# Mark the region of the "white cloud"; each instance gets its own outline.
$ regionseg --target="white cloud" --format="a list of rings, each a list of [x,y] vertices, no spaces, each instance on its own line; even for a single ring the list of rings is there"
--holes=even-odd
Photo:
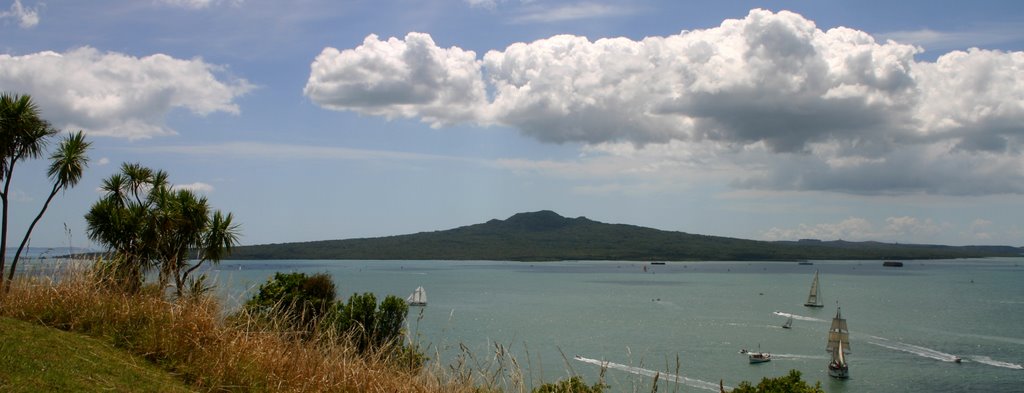
[[[139,57],[113,52],[104,53],[88,46],[63,53],[41,52],[20,56],[0,54],[0,84],[7,90],[31,95],[39,106],[45,118],[61,128],[86,130],[89,134],[137,139],[176,133],[164,124],[165,117],[172,109],[186,109],[197,115],[207,115],[214,112],[239,113],[239,109],[234,100],[252,89],[252,85],[243,79],[220,80],[217,76],[225,71],[222,67],[206,63],[200,58],[185,60],[161,54]]]
[[[942,31],[925,28],[917,30],[906,30],[878,33],[879,37],[903,43],[918,45],[927,50],[937,50],[966,49],[1010,42],[1024,38],[1024,32],[1019,24],[990,24],[965,30],[951,31]]]
[[[240,4],[244,0],[158,0],[162,3],[170,6],[196,10],[206,8],[220,4],[225,4],[236,5]]]
[[[483,163],[483,161],[450,156],[380,150],[355,149],[340,147],[260,143],[256,142],[233,142],[229,143],[202,145],[168,145],[152,146],[135,149],[139,151],[149,153],[168,153],[199,156],[233,157],[289,160],[296,159],[337,160],[371,160],[394,161],[466,161]]]
[[[479,7],[491,9],[495,8],[497,6],[498,0],[466,0],[464,1],[472,7]]]
[[[991,221],[979,218],[972,221],[968,228],[964,233],[967,237],[976,240],[988,241],[994,238],[993,230],[993,222]]]
[[[110,159],[107,157],[100,157],[96,162],[97,166],[104,166],[109,164],[110,163]]]
[[[516,16],[510,20],[514,23],[551,23],[582,19],[589,19],[603,17],[624,15],[632,12],[631,10],[623,7],[590,2],[580,2],[582,3],[560,5],[551,7],[534,4],[526,7],[520,15]]]
[[[441,48],[426,34],[415,33],[382,41],[371,34],[360,47],[344,50],[326,48],[313,64],[305,92],[318,106],[388,117],[418,118],[436,127],[460,123],[509,126],[544,143],[580,143],[586,146],[630,144],[637,146],[636,156],[661,155],[664,149],[681,150],[680,157],[702,149],[714,153],[705,164],[744,165],[750,170],[735,179],[735,186],[768,189],[827,190],[860,194],[896,193],[981,194],[1024,192],[1024,52],[1006,52],[975,49],[949,53],[932,62],[914,60],[920,48],[891,41],[881,43],[865,32],[842,27],[823,30],[797,13],[753,10],[743,19],[724,21],[720,26],[662,37],[598,39],[561,35],[487,52],[481,60],[459,47]]]
[[[857,217],[851,217],[836,223],[806,224],[801,224],[794,228],[782,228],[774,227],[762,233],[762,238],[769,241],[809,239],[863,241],[891,241],[895,240],[910,241],[928,241],[936,238],[944,232],[950,229],[951,224],[937,223],[929,219],[919,219],[914,217],[904,216],[902,217],[889,217],[885,219],[885,225],[877,226],[866,219]]]
[[[351,110],[362,113],[390,117],[419,117],[435,126],[445,125],[480,118],[477,113],[486,102],[486,94],[475,53],[457,48],[443,49],[438,47],[428,34],[410,33],[402,40],[394,38],[383,41],[374,35],[367,36],[362,45],[354,49],[341,51],[334,48],[325,48],[311,66],[311,74],[303,92],[316,103],[326,108],[338,110]]]
[[[38,6],[34,8],[27,8],[22,4],[20,0],[15,0],[8,11],[0,11],[0,20],[9,18],[17,20],[20,27],[23,28],[31,28],[36,26],[39,22]]]
[[[175,190],[188,190],[199,193],[204,193],[206,194],[214,192],[214,187],[209,184],[201,182],[194,182],[194,183],[175,185],[172,188]]]

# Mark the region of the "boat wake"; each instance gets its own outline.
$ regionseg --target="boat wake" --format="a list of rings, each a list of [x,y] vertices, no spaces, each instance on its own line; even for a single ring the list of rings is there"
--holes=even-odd
[[[947,362],[955,362],[958,357],[955,355],[928,348],[924,347],[890,340],[880,337],[874,336],[870,336],[867,342],[871,344],[890,349],[909,353],[924,357]]]
[[[659,379],[682,384],[692,387],[716,392],[720,391],[720,386],[716,384],[709,382],[677,375],[631,366],[610,362],[587,358],[577,355],[575,360],[586,363],[597,365],[601,367],[623,371],[633,374],[655,378],[656,374]],[[725,389],[732,390],[730,386],[724,386]]]
[[[993,366],[1006,368],[1020,370],[1024,370],[1024,365],[994,360],[987,356],[971,356],[970,359],[976,362]]]
[[[790,359],[794,360],[799,359],[817,359],[826,360],[830,358],[822,355],[811,355],[789,354],[784,354],[772,353],[772,359]]]
[[[810,321],[823,322],[827,322],[821,319],[810,317],[802,316],[798,315],[779,311],[776,311],[772,314],[787,317],[791,317],[796,320]]]

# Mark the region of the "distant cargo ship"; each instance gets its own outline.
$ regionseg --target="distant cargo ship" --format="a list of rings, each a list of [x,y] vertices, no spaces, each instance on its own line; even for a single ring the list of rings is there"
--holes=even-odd
[[[891,267],[901,267],[903,266],[903,262],[895,261],[884,261],[882,266]]]

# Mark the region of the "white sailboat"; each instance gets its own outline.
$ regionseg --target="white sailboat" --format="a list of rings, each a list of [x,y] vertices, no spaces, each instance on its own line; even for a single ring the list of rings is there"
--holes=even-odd
[[[849,333],[846,321],[841,315],[839,307],[837,305],[837,315],[833,318],[829,332],[826,350],[831,353],[831,359],[828,368],[828,372],[831,377],[845,379],[849,377],[849,368],[844,355],[849,352],[850,345],[849,340]]]
[[[818,271],[816,271],[810,290],[808,298],[804,305],[808,307],[824,307],[820,300],[819,282],[819,278]]]
[[[790,329],[791,328],[793,323],[793,319],[792,315],[790,315],[787,320],[782,326],[782,328],[786,329]]]
[[[422,286],[418,286],[415,290],[407,299],[407,303],[411,306],[427,306],[427,298],[425,290]]]

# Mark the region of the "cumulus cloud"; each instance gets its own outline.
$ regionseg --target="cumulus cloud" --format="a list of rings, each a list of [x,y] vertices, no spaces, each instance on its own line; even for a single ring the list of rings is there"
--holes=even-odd
[[[394,37],[382,42],[376,35],[368,35],[361,46],[351,50],[324,49],[311,66],[311,74],[303,92],[318,104],[326,108],[338,110],[351,110],[366,114],[390,117],[419,117],[435,126],[440,126],[479,119],[478,111],[486,104],[486,93],[478,61],[474,52],[456,48],[440,49],[428,34],[410,33],[402,41]]]
[[[20,0],[15,0],[8,11],[0,11],[0,20],[10,18],[18,21],[19,26],[25,29],[35,27],[39,22],[38,7],[34,8],[28,8],[23,5]]]
[[[18,56],[0,54],[0,84],[4,90],[30,94],[40,107],[45,118],[61,128],[85,130],[91,134],[135,139],[174,134],[174,130],[165,125],[164,118],[172,110],[180,107],[200,116],[215,112],[240,113],[235,99],[251,90],[253,85],[242,79],[223,80],[217,76],[225,70],[220,66],[209,64],[198,58],[180,59],[161,54],[139,57],[113,52],[101,52],[89,46],[61,53],[47,51]]]
[[[426,34],[415,33],[383,41],[371,34],[360,47],[342,50],[327,47],[314,62],[305,91],[313,102],[326,108],[390,117],[417,118],[436,126],[462,123],[509,126],[542,142],[594,145],[629,143],[643,151],[658,152],[663,145],[686,151],[711,147],[721,159],[749,162],[753,170],[733,182],[740,187],[824,190],[869,194],[918,192],[954,194],[1024,193],[1024,53],[974,49],[949,53],[932,62],[914,60],[921,48],[892,41],[880,42],[865,32],[842,27],[825,30],[796,13],[753,10],[743,19],[725,20],[720,26],[662,37],[590,39],[571,35],[561,35],[487,52],[482,58],[457,47],[441,48]]]
[[[213,192],[214,188],[212,185],[206,183],[200,182],[194,182],[194,183],[175,185],[173,187],[174,190],[188,190],[199,193],[209,193]]]

